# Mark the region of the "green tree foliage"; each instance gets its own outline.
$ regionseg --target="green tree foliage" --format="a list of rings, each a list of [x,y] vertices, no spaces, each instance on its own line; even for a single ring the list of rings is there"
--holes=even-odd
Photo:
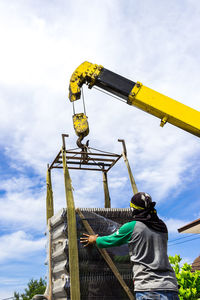
[[[187,300],[187,299],[191,300],[195,300],[200,299],[200,271],[191,272],[191,266],[186,263],[181,267],[180,266],[181,259],[179,254],[174,256],[175,257],[169,256],[169,260],[175,272],[179,286],[180,286],[179,291],[179,296],[180,300]]]
[[[14,296],[15,300],[23,299],[24,300],[31,300],[34,295],[39,294],[44,294],[46,287],[46,281],[41,278],[38,280],[31,279],[28,284],[28,288],[25,288],[25,292],[21,294],[14,292]]]

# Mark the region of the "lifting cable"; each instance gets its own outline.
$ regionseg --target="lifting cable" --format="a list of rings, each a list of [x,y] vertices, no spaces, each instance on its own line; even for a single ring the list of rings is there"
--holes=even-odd
[[[115,96],[112,94],[108,92],[106,92],[101,89],[94,86],[93,88],[101,92],[114,98],[122,102],[127,104],[127,101],[125,100],[120,99],[119,97]]]
[[[81,89],[82,99],[83,103],[84,113],[86,116],[86,110],[84,97],[83,86]]]
[[[86,109],[84,96],[83,87],[81,89],[82,100],[83,104],[84,113],[86,116]],[[74,116],[75,114],[75,106],[74,102],[76,101],[73,101],[72,103],[73,111]]]

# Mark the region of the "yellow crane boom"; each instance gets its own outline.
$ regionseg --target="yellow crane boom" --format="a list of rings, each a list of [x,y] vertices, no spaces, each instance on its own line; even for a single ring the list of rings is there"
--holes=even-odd
[[[177,101],[143,85],[141,82],[134,82],[128,79],[106,69],[100,65],[84,62],[75,70],[71,77],[69,87],[69,98],[71,102],[80,99],[81,93],[80,89],[83,84],[87,84],[90,89],[95,85],[126,100],[128,104],[136,107],[161,119],[161,126],[168,122],[196,136],[200,137],[200,112],[185,105]]]

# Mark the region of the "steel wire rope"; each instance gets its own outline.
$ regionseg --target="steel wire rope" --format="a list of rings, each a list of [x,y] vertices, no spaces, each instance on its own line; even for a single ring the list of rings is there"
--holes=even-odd
[[[86,109],[84,97],[83,86],[81,89],[82,100],[83,104],[84,113],[86,116]],[[74,116],[75,114],[75,106],[74,102],[76,101],[73,101],[72,103],[73,111]]]
[[[102,170],[103,170],[103,166],[102,168],[99,162],[98,164],[92,157],[89,157],[90,159],[94,161],[95,165],[96,163],[98,167]],[[91,153],[90,148],[88,147],[86,147],[89,152]]]
[[[66,150],[66,152],[75,150],[79,150],[79,148],[72,148],[74,149],[70,149]]]
[[[93,160],[95,164],[97,164],[97,166],[101,169],[103,169],[103,167],[101,167],[100,163],[98,163],[96,162],[94,158],[90,157],[88,157],[92,160]],[[92,153],[89,148],[88,146],[87,149],[90,153]]]
[[[80,148],[76,148],[72,149],[67,150],[69,151],[74,150],[78,150]],[[76,153],[73,157],[72,155],[72,158],[79,154],[80,153]],[[57,166],[59,166],[63,163],[61,162],[57,164],[59,165]],[[67,161],[67,156],[66,159]],[[67,154],[67,151],[66,152]]]
[[[114,153],[101,150],[95,148],[89,147],[89,148],[103,153],[115,155],[119,155],[115,153]]]
[[[73,111],[74,116],[75,114],[75,109],[74,100],[72,103]]]
[[[101,92],[114,98],[124,103],[128,103],[127,102],[126,100],[123,100],[119,98],[116,96],[115,96],[108,92],[106,92],[96,87],[92,87],[95,89]]]
[[[79,154],[81,154],[81,152],[75,154],[71,157],[73,158]],[[67,160],[67,157],[66,158]]]
[[[80,153],[76,153],[76,154],[71,157],[73,158]],[[57,163],[59,167],[63,162],[59,162],[61,163]],[[66,163],[67,161],[67,156],[66,158]],[[77,147],[76,149],[78,149]],[[66,151],[66,153],[67,153],[67,152]]]
[[[86,116],[86,110],[84,96],[83,87],[81,88],[82,94],[82,99],[83,103],[84,113]]]

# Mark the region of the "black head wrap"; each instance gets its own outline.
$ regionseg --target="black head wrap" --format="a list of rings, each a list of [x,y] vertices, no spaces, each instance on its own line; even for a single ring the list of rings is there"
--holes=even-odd
[[[143,192],[139,192],[132,197],[130,205],[133,212],[133,220],[135,221],[139,221],[143,223],[150,228],[156,231],[166,233],[168,232],[167,228],[165,224],[157,215],[157,213],[154,207],[155,207],[156,202],[152,202],[151,196],[148,194]]]

